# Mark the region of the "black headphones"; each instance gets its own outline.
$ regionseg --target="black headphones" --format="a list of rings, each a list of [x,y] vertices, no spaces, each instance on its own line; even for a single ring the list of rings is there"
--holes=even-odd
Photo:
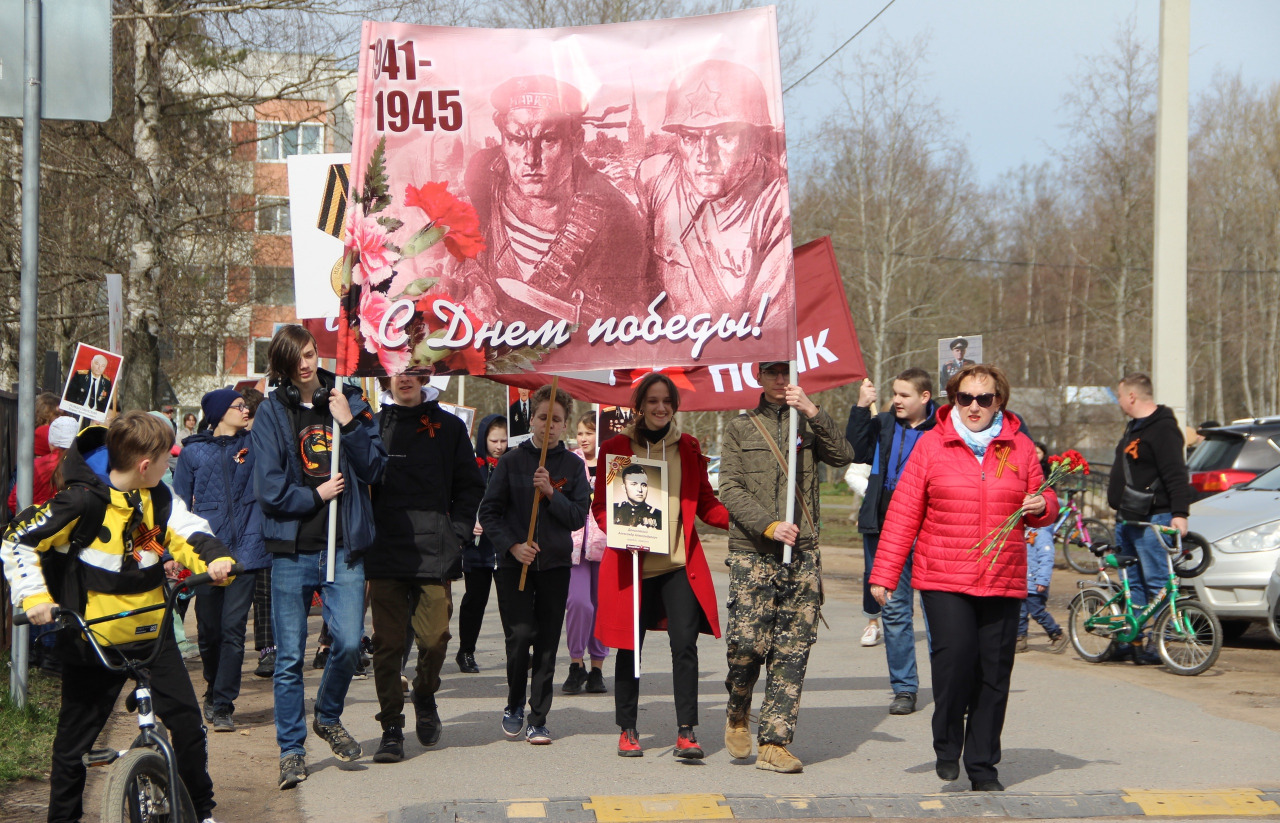
[[[325,372],[320,372],[321,386],[314,391],[311,401],[315,409],[321,412],[327,412],[332,386],[330,385]],[[286,405],[293,409],[299,409],[302,404],[301,392],[291,380],[285,379],[280,383],[279,390]]]

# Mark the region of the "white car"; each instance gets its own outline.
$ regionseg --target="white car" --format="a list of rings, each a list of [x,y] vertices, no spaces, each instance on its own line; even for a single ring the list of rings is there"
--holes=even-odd
[[[1268,616],[1267,623],[1271,635],[1276,642],[1280,644],[1280,561],[1273,571],[1267,585],[1265,598],[1267,605]]]
[[[1211,562],[1203,574],[1189,581],[1195,590],[1197,598],[1217,615],[1228,639],[1240,636],[1253,621],[1272,622],[1275,606],[1268,596],[1269,584],[1280,560],[1280,466],[1263,474],[1249,482],[1192,504],[1190,512],[1190,528],[1212,543]],[[1280,582],[1272,587],[1280,589]]]

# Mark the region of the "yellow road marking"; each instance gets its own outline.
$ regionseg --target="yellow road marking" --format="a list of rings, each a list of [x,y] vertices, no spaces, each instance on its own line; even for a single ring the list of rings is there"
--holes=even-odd
[[[507,803],[506,814],[508,819],[515,818],[543,818],[547,817],[544,803],[533,801]]]
[[[1147,790],[1124,790],[1128,793],[1121,798],[1125,801],[1138,804],[1146,816],[1202,816],[1209,815],[1256,816],[1280,814],[1280,804],[1262,800],[1257,789],[1243,788],[1239,789],[1193,792],[1178,792]]]
[[[733,819],[732,808],[721,804],[726,800],[722,794],[668,794],[644,796],[592,796],[590,803],[583,804],[584,810],[594,810],[597,823],[644,823],[654,821]]]
[[[929,800],[927,801],[921,801],[919,804],[922,810],[938,810],[946,808],[942,800]]]

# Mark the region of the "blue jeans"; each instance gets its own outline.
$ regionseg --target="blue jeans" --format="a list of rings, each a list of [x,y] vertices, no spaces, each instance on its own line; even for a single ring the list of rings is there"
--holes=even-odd
[[[883,607],[880,615],[891,687],[894,694],[918,692],[919,682],[915,650],[915,643],[913,622],[915,594],[911,584],[912,578],[913,554],[908,554],[898,584],[889,600]],[[878,534],[863,534],[864,546],[869,546],[873,558],[878,544]],[[928,639],[928,623],[926,615],[926,635]]]
[[[1127,569],[1131,590],[1131,602],[1136,610],[1145,607],[1163,588],[1168,578],[1168,552],[1161,544],[1160,540],[1148,526],[1117,525],[1115,536],[1121,555],[1136,556],[1140,563]],[[1173,516],[1169,513],[1150,515],[1146,521],[1168,527]]]
[[[878,542],[878,534],[867,534],[862,534],[864,551],[863,600],[863,615],[868,618],[878,618],[883,610],[880,604],[871,596],[869,579],[874,563],[875,553]]]
[[[1018,637],[1024,637],[1028,636],[1029,618],[1034,619],[1046,632],[1050,638],[1055,637],[1063,631],[1046,608],[1048,592],[1044,592],[1029,592],[1027,598],[1022,604],[1019,618]]]
[[[240,574],[233,582],[225,586],[204,585],[197,590],[195,603],[198,631],[198,644],[203,665],[203,676],[207,684],[204,699],[218,709],[234,711],[234,703],[240,691],[247,622],[256,584],[257,572],[251,571]]]
[[[332,639],[331,650],[320,681],[315,702],[315,719],[322,724],[339,723],[349,686],[357,664],[363,623],[365,589],[362,559],[347,563],[340,548],[334,583],[325,583],[326,552],[274,555],[272,569],[272,622],[277,648],[274,682],[274,704],[277,739],[282,758],[292,754],[305,754],[306,727],[303,674],[307,635],[307,614],[314,591],[319,591],[323,602],[322,614]]]

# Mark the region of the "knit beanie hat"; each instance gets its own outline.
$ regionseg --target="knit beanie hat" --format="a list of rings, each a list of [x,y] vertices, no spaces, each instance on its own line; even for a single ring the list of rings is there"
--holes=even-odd
[[[212,428],[217,426],[231,405],[242,397],[240,393],[230,388],[223,388],[208,393],[201,399],[201,405],[204,417],[208,425]]]
[[[72,445],[79,431],[79,426],[75,417],[61,416],[49,423],[48,441],[51,448],[68,449]]]

